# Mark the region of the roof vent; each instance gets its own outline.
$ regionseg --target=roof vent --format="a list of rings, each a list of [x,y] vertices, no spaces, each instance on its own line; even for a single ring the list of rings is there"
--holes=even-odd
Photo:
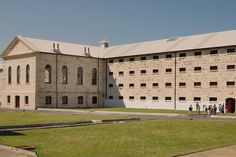
[[[90,48],[88,47],[84,47],[84,55],[88,57],[92,56],[90,54]]]
[[[53,52],[60,53],[60,47],[59,43],[57,43],[57,47],[56,48],[56,43],[53,43]]]
[[[168,39],[167,38],[167,42],[172,41],[174,41],[178,39],[180,37],[172,37]]]
[[[109,46],[108,40],[107,42],[105,38],[103,38],[105,39],[99,42],[100,43],[100,47],[104,48],[108,48]]]

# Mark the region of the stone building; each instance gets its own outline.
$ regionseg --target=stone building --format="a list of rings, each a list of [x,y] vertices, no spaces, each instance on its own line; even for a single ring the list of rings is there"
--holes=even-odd
[[[188,109],[188,105],[195,105],[197,102],[202,108],[206,106],[224,104],[225,108],[228,112],[235,112],[235,106],[236,90],[235,86],[236,76],[236,30],[188,36],[176,37],[167,39],[121,45],[108,47],[108,43],[103,41],[100,47],[87,45],[75,44],[61,42],[36,39],[20,36],[16,36],[2,53],[3,63],[3,72],[0,72],[0,80],[2,78],[2,90],[0,99],[3,107],[34,109],[40,107],[60,108],[113,107],[144,108],[181,109]]]

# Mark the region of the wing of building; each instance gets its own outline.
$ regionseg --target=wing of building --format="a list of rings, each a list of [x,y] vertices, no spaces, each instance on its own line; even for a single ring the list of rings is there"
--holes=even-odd
[[[101,47],[82,44],[67,43],[58,41],[44,40],[25,37],[19,35],[13,38],[1,55],[3,59],[3,67],[0,73],[1,84],[0,85],[0,98],[1,106],[9,108],[14,108],[35,109],[39,107],[56,108],[76,108],[99,107],[119,107],[142,108],[181,109],[188,109],[188,105],[195,105],[197,102],[203,108],[210,105],[223,105],[228,112],[235,112],[235,106],[236,90],[235,85],[236,77],[236,71],[235,67],[236,61],[236,30],[180,37],[114,46],[109,47],[106,41],[101,42]]]

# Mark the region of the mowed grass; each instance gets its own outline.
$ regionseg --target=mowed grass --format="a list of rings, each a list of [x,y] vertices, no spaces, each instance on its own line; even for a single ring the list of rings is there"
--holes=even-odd
[[[126,112],[137,112],[152,113],[173,113],[186,114],[189,112],[186,110],[178,110],[162,109],[152,109],[136,108],[94,108],[92,109],[82,109],[85,110],[91,110],[106,111],[111,111]]]
[[[12,111],[0,110],[0,126],[3,125],[25,124],[48,123],[59,122],[76,121],[85,120],[106,119],[123,118],[127,118],[127,116],[102,116],[92,115],[86,114],[88,115],[82,114],[75,114],[49,113],[44,113],[33,111],[26,111],[24,117],[22,111]]]
[[[236,144],[236,126],[235,121],[219,121],[181,120],[156,120],[154,121],[147,121],[123,123],[100,125],[85,126],[65,128],[19,131],[12,133],[0,132],[0,143],[13,146],[24,145],[28,145],[35,146],[39,157],[77,157],[81,156],[86,157],[142,157],[166,157],[199,151],[219,147]]]

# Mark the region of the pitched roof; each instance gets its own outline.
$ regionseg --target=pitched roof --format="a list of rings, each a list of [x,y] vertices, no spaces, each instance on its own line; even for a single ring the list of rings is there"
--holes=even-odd
[[[189,36],[185,36],[159,40],[151,41],[136,43],[121,45],[115,46],[108,48],[106,48],[104,54],[104,58],[120,57],[125,56],[140,55],[144,54],[157,53],[180,51],[199,49],[218,47],[227,46],[231,46],[236,45],[236,30],[230,30],[228,31],[211,33],[196,35]]]
[[[166,39],[150,41],[135,43],[114,46],[106,48],[102,48],[97,46],[69,43],[57,41],[37,39],[28,37],[24,37],[19,35],[14,38],[14,40],[17,38],[25,43],[29,47],[34,51],[38,51],[51,53],[55,53],[53,50],[53,43],[60,44],[60,52],[63,54],[73,55],[80,56],[87,56],[84,52],[84,47],[89,47],[90,51],[90,55],[93,57],[106,58],[120,57],[138,55],[169,52],[178,51],[194,50],[199,49],[219,47],[226,46],[232,46],[236,45],[236,29],[227,31],[195,35],[178,37]]]
[[[59,41],[45,40],[32,38],[28,37],[24,37],[19,35],[17,35],[18,38],[23,41],[34,50],[36,51],[52,53],[56,53],[53,50],[53,43],[58,44],[59,44],[59,48],[61,53],[63,54],[81,56],[86,56],[84,52],[84,47],[86,47],[88,51],[88,47],[89,49],[90,55],[93,57],[99,57],[99,52],[100,52],[102,48],[95,46],[78,44],[70,43],[63,42]]]

